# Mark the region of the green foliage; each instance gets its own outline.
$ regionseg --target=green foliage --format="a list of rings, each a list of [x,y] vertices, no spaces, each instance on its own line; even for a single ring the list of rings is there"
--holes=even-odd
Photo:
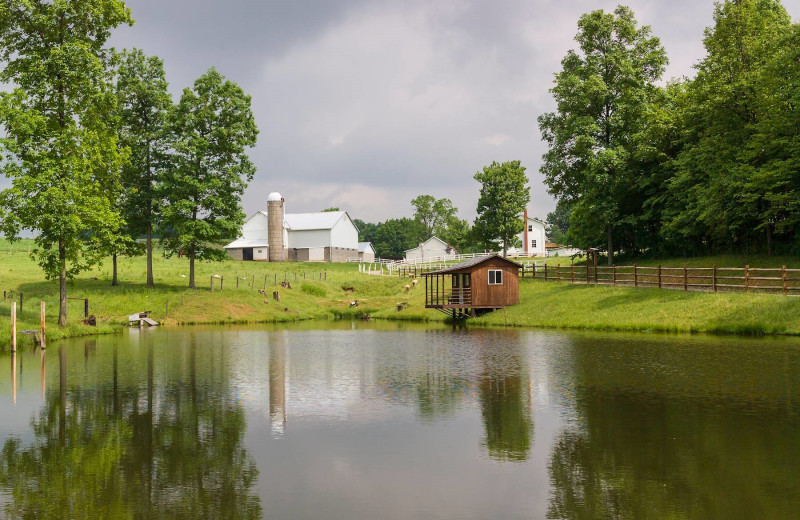
[[[131,238],[146,237],[147,270],[146,277],[148,287],[153,287],[152,258],[152,236],[154,227],[159,220],[160,198],[157,187],[170,145],[169,136],[166,126],[168,113],[172,106],[172,100],[169,93],[162,60],[156,57],[148,57],[140,49],[125,50],[116,56],[116,92],[118,100],[118,109],[120,145],[130,149],[130,159],[121,172],[123,189],[119,209],[126,224],[125,231]],[[120,252],[127,254],[137,252],[129,248]]]
[[[2,231],[8,237],[15,237],[23,230],[37,231],[36,246],[32,253],[48,278],[60,278],[61,306],[59,325],[66,325],[66,280],[98,263],[105,248],[119,242],[122,221],[115,207],[116,196],[119,191],[119,172],[126,159],[127,151],[119,148],[113,123],[117,100],[108,82],[106,42],[112,29],[121,24],[132,24],[130,13],[123,2],[115,0],[61,0],[54,2],[29,2],[5,0],[0,3],[0,82],[14,85],[13,91],[0,94],[0,120],[4,136],[0,139],[1,169],[13,184],[0,195],[3,210]]]
[[[165,200],[163,212],[163,224],[169,233],[164,240],[165,247],[172,252],[185,251],[190,261],[189,287],[195,288],[194,259],[222,260],[226,253],[217,246],[237,238],[245,217],[241,207],[241,196],[256,169],[246,153],[247,148],[255,146],[258,133],[251,110],[251,98],[235,83],[226,79],[212,67],[195,82],[193,89],[185,89],[179,102],[169,120],[174,149],[161,184]]]
[[[565,199],[558,202],[556,208],[553,212],[548,213],[546,221],[547,229],[547,237],[549,241],[557,244],[566,245],[570,242],[568,238],[568,233],[570,225],[570,220],[574,204]]]
[[[322,285],[312,282],[303,282],[301,285],[301,291],[307,294],[318,297],[327,297],[327,290]]]
[[[481,183],[480,196],[477,209],[478,215],[475,224],[476,235],[485,243],[494,245],[498,242],[502,244],[504,255],[509,247],[517,245],[517,235],[523,231],[525,224],[521,216],[530,200],[530,192],[527,184],[528,180],[525,174],[525,168],[521,166],[520,161],[510,161],[502,163],[493,162],[474,175],[474,179]]]
[[[403,258],[405,250],[414,248],[422,241],[427,239],[424,229],[418,221],[406,218],[399,219],[390,219],[381,224],[376,228],[373,242],[376,252],[376,256],[383,258]]]
[[[539,116],[539,127],[549,147],[541,169],[551,193],[570,202],[585,221],[573,233],[579,246],[594,246],[606,235],[611,262],[615,248],[613,241],[614,230],[635,223],[628,218],[640,212],[642,201],[635,196],[638,171],[633,160],[641,146],[639,140],[648,106],[658,89],[653,85],[659,80],[667,62],[666,54],[658,39],[652,36],[649,26],[639,27],[630,8],[619,6],[612,14],[599,10],[583,15],[578,22],[579,30],[576,36],[581,51],[569,51],[562,61],[562,71],[556,75],[555,85],[551,90],[557,104],[557,111]]]
[[[337,207],[328,207],[330,208],[323,209],[322,212],[337,212],[341,210]]]

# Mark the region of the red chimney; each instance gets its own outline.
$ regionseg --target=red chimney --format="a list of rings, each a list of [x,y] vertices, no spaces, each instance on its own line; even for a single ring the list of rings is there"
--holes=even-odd
[[[528,214],[527,210],[528,209],[524,210],[524,249],[525,253],[529,253],[528,227]]]

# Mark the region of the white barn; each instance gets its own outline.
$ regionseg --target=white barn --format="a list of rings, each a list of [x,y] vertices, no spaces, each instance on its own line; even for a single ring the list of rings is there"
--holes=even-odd
[[[270,256],[270,220],[268,211],[259,211],[248,218],[242,228],[241,235],[238,239],[224,247],[230,257],[239,260],[269,261],[271,257],[294,261],[314,261],[343,262],[358,256],[358,230],[347,212],[342,211],[330,212],[283,214],[283,218],[276,217],[276,221],[282,220],[282,234],[273,233],[273,241],[282,242],[276,245],[283,251],[274,251]],[[270,200],[277,198],[280,202],[281,215],[283,201],[278,194],[270,194]]]
[[[362,262],[373,262],[375,259],[375,252],[373,244],[370,242],[358,242],[358,260]]]
[[[405,262],[424,261],[434,258],[441,258],[450,255],[455,255],[459,253],[451,246],[434,235],[426,241],[422,243],[417,247],[405,251]]]

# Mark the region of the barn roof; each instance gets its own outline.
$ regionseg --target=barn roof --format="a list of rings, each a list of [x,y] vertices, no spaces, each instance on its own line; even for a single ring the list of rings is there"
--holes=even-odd
[[[476,266],[489,260],[497,258],[514,266],[518,267],[522,267],[522,265],[507,259],[497,254],[492,254],[494,255],[486,256],[474,257],[444,269],[428,273],[424,273],[423,276],[428,275],[445,274],[458,271]]]
[[[371,242],[359,242],[358,245],[358,252],[362,253],[365,252],[368,247],[370,247],[374,254],[374,247]]]
[[[287,213],[284,217],[286,228],[293,231],[314,230],[319,230],[332,229],[341,219],[347,213],[343,211],[338,211],[334,212],[300,213]]]
[[[225,246],[224,245],[224,249],[236,249],[243,248],[264,247],[268,247],[268,243],[267,239],[252,239],[240,238],[230,243]]]

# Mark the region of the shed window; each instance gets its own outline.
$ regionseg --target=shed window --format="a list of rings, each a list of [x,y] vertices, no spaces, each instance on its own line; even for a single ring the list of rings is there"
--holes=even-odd
[[[531,246],[532,248],[536,248],[537,246],[537,241],[535,240],[531,240]]]
[[[258,253],[261,254],[262,252],[262,250],[258,250]]]
[[[504,271],[500,270],[488,270],[488,281],[489,285],[502,285],[503,281],[502,275]]]
[[[528,225],[528,231],[531,232],[533,231],[533,225]]]

